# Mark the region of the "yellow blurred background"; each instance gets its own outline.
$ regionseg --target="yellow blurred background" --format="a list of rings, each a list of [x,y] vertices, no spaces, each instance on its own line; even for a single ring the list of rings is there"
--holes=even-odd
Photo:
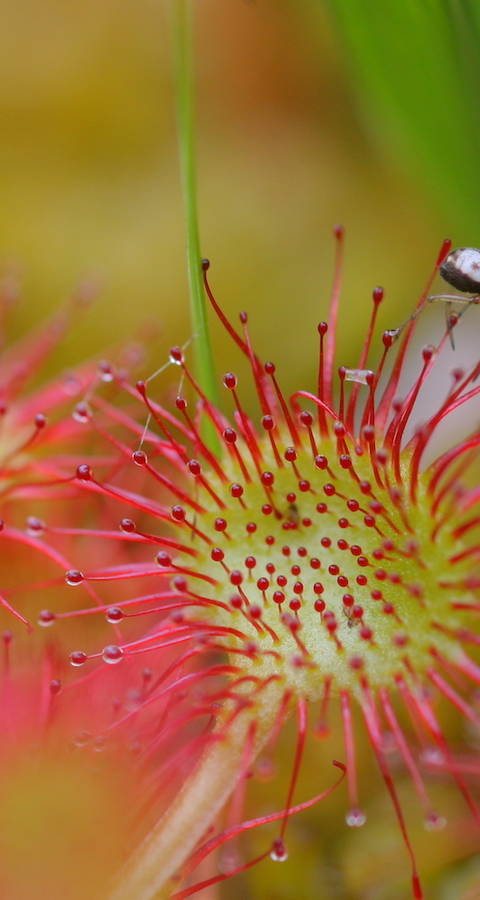
[[[198,0],[197,19],[199,192],[202,251],[212,259],[212,278],[218,298],[230,313],[250,308],[252,329],[262,357],[284,358],[286,372],[294,365],[297,379],[309,376],[316,339],[314,324],[325,315],[333,261],[332,226],[339,221],[346,226],[345,315],[350,327],[340,343],[348,365],[360,323],[366,322],[370,290],[377,283],[384,284],[391,304],[383,315],[382,326],[395,326],[415,300],[446,229],[425,198],[370,140],[369,129],[361,118],[326,14],[315,29],[304,5],[296,0]],[[0,38],[0,174],[1,180],[0,261],[21,272],[26,294],[15,324],[18,331],[63,300],[85,275],[97,277],[101,289],[94,309],[78,323],[62,354],[65,361],[96,352],[154,324],[157,333],[152,365],[164,360],[166,346],[189,338],[181,198],[177,159],[167,0],[42,2],[4,0]],[[220,371],[229,358],[220,355]]]

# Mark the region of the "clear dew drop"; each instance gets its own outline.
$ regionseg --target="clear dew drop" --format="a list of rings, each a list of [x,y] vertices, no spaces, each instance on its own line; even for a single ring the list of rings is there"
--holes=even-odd
[[[272,759],[268,757],[262,756],[257,761],[255,768],[255,776],[259,781],[264,782],[270,781],[275,777],[277,768]]]
[[[440,766],[444,765],[446,760],[444,755],[440,749],[435,747],[428,747],[421,751],[420,755],[423,762],[427,765],[436,766]]]
[[[424,826],[427,831],[439,831],[444,829],[447,825],[447,821],[446,817],[442,816],[435,812],[430,812],[425,818],[424,822]]]
[[[238,867],[242,865],[242,860],[240,854],[234,850],[227,850],[219,855],[218,866],[219,871],[226,875],[232,875]]]
[[[70,397],[74,397],[78,394],[82,387],[82,383],[80,378],[73,374],[69,373],[65,377],[62,384],[62,388],[65,394]]]
[[[83,666],[86,662],[88,658],[87,654],[83,651],[75,651],[70,654],[70,664],[75,667],[79,667]]]
[[[81,731],[73,737],[72,741],[72,745],[78,748],[82,748],[88,745],[92,738],[91,733],[85,730]]]
[[[385,731],[381,736],[381,741],[382,751],[386,754],[392,754],[396,753],[397,745],[393,733],[389,731]]]
[[[31,537],[40,537],[44,533],[45,527],[45,523],[40,519],[34,516],[28,516],[26,526],[27,535]]]
[[[345,819],[346,823],[349,827],[353,827],[357,828],[362,827],[365,823],[367,819],[366,814],[362,810],[358,809],[352,809],[346,814]]]
[[[112,665],[116,664],[122,660],[124,656],[124,652],[120,646],[116,645],[108,645],[103,649],[102,654],[102,658],[105,663]]]
[[[79,402],[74,408],[72,414],[72,418],[77,422],[81,424],[85,424],[90,420],[92,415],[91,410],[89,406],[86,402]]]
[[[83,581],[83,576],[81,572],[77,570],[68,570],[65,575],[65,580],[66,584],[71,586],[75,586],[79,584]]]
[[[108,383],[112,382],[114,378],[112,367],[107,361],[101,361],[98,366],[98,373],[100,378],[103,382]]]
[[[288,853],[284,843],[281,839],[278,839],[273,842],[272,848],[270,852],[270,857],[273,861],[280,862],[285,862],[288,858]]]
[[[350,382],[354,382],[365,385],[367,384],[367,378],[370,374],[370,370],[364,369],[345,368],[345,380]]]
[[[110,607],[106,612],[105,617],[107,622],[111,624],[115,624],[121,621],[124,617],[122,610],[117,607]]]
[[[143,695],[142,691],[137,688],[131,688],[127,693],[125,699],[125,706],[128,711],[131,712],[139,708],[143,700]]]
[[[39,614],[37,620],[37,624],[42,627],[48,627],[52,626],[55,622],[56,618],[55,614],[50,610],[42,610]]]
[[[396,340],[400,333],[400,329],[398,328],[394,328],[396,329],[388,329],[383,333],[393,340]]]

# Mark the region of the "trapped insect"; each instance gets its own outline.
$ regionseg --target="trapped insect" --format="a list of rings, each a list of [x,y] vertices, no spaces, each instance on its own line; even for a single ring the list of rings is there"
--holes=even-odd
[[[475,248],[463,247],[452,250],[448,255],[440,267],[439,272],[443,279],[461,292],[468,293],[475,295],[470,298],[457,298],[451,294],[451,299],[457,299],[462,302],[467,303],[474,301],[478,302],[480,293],[480,250]],[[444,296],[449,299],[450,295]],[[440,297],[443,295],[436,295]]]
[[[440,275],[446,282],[465,294],[470,294],[470,296],[462,297],[455,294],[447,294],[443,293],[429,296],[426,302],[444,302],[445,304],[447,326],[450,331],[450,343],[454,350],[455,346],[452,330],[469,306],[480,302],[480,249],[462,246],[451,251],[439,268]],[[451,303],[461,304],[463,308],[459,313],[451,311]]]
[[[447,326],[450,332],[450,342],[454,350],[453,329],[469,306],[480,304],[480,249],[469,247],[461,247],[450,251],[439,267],[439,273],[444,280],[463,294],[467,294],[471,296],[462,296],[458,294],[442,293],[427,296],[414,312],[397,330],[397,337],[409,323],[416,319],[429,303],[440,302],[445,303],[445,309]],[[452,303],[460,304],[464,308],[459,312],[452,312]]]

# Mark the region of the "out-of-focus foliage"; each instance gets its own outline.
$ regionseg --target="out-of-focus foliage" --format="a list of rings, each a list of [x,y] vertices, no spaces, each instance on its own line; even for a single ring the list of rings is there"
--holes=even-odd
[[[348,345],[363,318],[372,285],[385,283],[391,304],[383,324],[394,326],[413,301],[448,223],[432,217],[424,197],[378,152],[355,110],[352,93],[328,19],[318,3],[316,31],[304,16],[304,5],[286,0],[204,0],[196,4],[199,177],[202,251],[212,258],[212,282],[228,311],[252,310],[251,326],[268,354],[283,355],[286,372],[297,366],[297,377],[305,381],[316,339],[312,328],[299,328],[298,305],[305,311],[304,321],[313,324],[325,315],[332,270],[331,226],[340,220],[347,228],[346,285],[352,329],[341,345],[347,363],[354,357]],[[62,2],[6,1],[3,14],[9,25],[0,31],[0,179],[1,185],[0,260],[15,263],[24,273],[26,296],[21,312],[28,320],[57,304],[85,273],[98,273],[102,288],[94,311],[82,320],[63,357],[77,359],[154,322],[158,338],[152,342],[152,369],[163,360],[163,349],[190,336],[168,26],[168,2]],[[272,316],[276,335],[289,335],[271,348]],[[220,355],[219,370],[232,364]]]
[[[444,210],[456,227],[463,229],[462,240],[470,243],[479,241],[478,214],[480,199],[478,168],[480,148],[480,107],[478,101],[480,82],[480,4],[475,0],[377,0],[327,0],[326,4],[334,14],[344,58],[357,85],[357,95],[366,116],[370,132],[378,141],[394,149],[397,158],[409,164],[420,184],[429,186],[434,206]],[[318,17],[318,0],[308,0],[302,5],[309,14]]]

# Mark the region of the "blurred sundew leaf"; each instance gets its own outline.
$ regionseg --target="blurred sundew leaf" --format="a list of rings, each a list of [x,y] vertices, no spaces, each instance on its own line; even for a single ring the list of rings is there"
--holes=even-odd
[[[478,244],[478,213],[480,197],[479,161],[480,143],[480,105],[478,101],[480,81],[480,5],[476,0],[363,0],[324,0],[340,33],[342,48],[372,135],[391,148],[411,169],[424,187],[429,190],[436,205],[468,241]],[[324,10],[318,0],[305,0],[304,11],[322,25]]]

